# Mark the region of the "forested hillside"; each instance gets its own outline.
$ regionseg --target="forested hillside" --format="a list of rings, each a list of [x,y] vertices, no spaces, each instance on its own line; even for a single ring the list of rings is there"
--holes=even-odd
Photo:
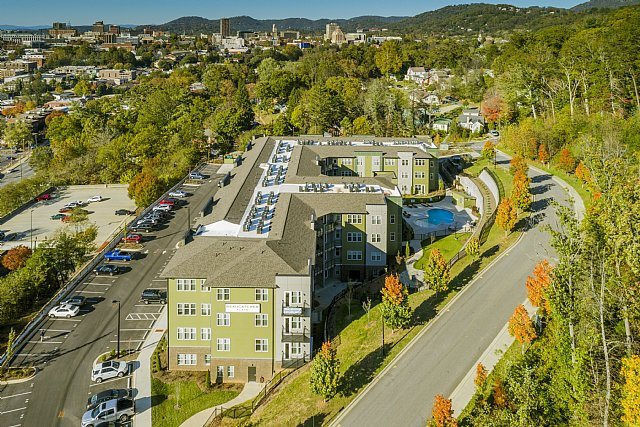
[[[579,4],[571,8],[571,10],[578,11],[583,11],[588,10],[594,8],[617,8],[639,4],[640,0],[590,0],[586,2]]]

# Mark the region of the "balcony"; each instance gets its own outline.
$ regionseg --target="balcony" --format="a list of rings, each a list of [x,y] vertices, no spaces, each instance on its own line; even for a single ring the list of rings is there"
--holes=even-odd
[[[285,331],[285,328],[283,324],[282,331],[282,342],[301,343],[305,343],[310,341],[310,331],[306,326],[301,329],[295,330],[290,329],[289,331]]]
[[[309,317],[311,312],[311,308],[309,304],[308,304],[306,300],[299,304],[294,304],[288,303],[283,300],[282,303],[282,316],[303,317]],[[318,272],[322,274],[322,271]]]

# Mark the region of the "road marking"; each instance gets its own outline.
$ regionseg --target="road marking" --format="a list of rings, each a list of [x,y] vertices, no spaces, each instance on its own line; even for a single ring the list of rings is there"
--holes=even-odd
[[[15,424],[17,425],[8,426],[11,427],[19,427],[22,425],[20,424]]]
[[[41,328],[40,331],[53,332],[62,332],[69,333],[72,331],[70,330],[65,330],[53,329],[49,329]]]
[[[144,339],[124,339],[120,341],[121,343],[122,344],[128,342],[144,342]],[[115,340],[111,340],[110,343],[116,343],[119,341]]]
[[[6,396],[0,396],[0,399],[7,399],[15,397],[17,397],[25,395],[32,393],[31,391],[27,391],[29,392],[25,392],[12,395]]]
[[[88,283],[88,285],[99,286],[104,286],[109,287],[113,285],[110,283],[104,283],[106,284],[98,283]]]
[[[146,307],[161,306],[165,306],[162,304],[135,304],[134,307]]]
[[[45,344],[62,344],[62,342],[60,341],[44,341],[35,340],[31,341],[28,341],[28,343]]]
[[[161,290],[165,290],[168,288],[164,287],[148,287],[150,288],[146,288],[149,289]]]
[[[6,411],[0,411],[0,415],[5,414],[6,414],[10,413],[27,409],[27,407],[21,407],[23,408],[18,408]]]
[[[91,291],[83,290],[81,291],[77,291],[77,293],[97,294],[103,294],[106,292],[104,291]]]
[[[131,313],[127,315],[125,320],[130,320],[134,321],[143,320],[157,320],[159,316],[159,313]]]
[[[53,320],[58,321],[67,321],[76,322],[80,322],[83,320],[79,319],[75,319],[61,318],[53,318]],[[75,328],[75,325],[74,326]]]
[[[146,328],[122,328],[119,330],[124,331],[147,331],[150,329]]]

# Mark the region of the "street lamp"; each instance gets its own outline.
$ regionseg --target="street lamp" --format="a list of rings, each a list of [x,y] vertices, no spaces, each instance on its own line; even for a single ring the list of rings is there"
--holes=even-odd
[[[34,248],[33,247],[33,209],[31,209],[30,212],[30,245],[32,252]]]
[[[121,356],[120,355],[120,335],[121,331],[120,326],[120,318],[121,304],[120,300],[113,300],[112,303],[115,304],[117,303],[118,305],[117,327],[117,357]]]

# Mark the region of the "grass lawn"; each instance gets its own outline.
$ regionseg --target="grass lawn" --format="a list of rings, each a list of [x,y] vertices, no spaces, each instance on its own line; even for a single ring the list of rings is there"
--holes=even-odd
[[[208,391],[204,385],[205,373],[177,372],[173,372],[156,375],[152,378],[152,423],[154,427],[173,427],[178,426],[191,416],[205,409],[228,401],[234,398],[239,394],[241,389],[241,385],[226,385],[214,386]]]
[[[496,167],[494,168],[492,159],[478,158],[472,165],[464,169],[466,173],[473,176],[477,176],[481,173],[482,169],[486,167],[494,172],[503,184],[505,192],[505,197],[509,196],[511,192],[513,179],[511,175],[508,170],[501,167]]]
[[[340,362],[341,380],[338,394],[327,402],[311,393],[309,385],[310,373],[308,365],[295,374],[258,408],[249,421],[253,425],[280,425],[285,426],[310,425],[319,425],[327,423],[341,411],[376,376],[463,287],[471,281],[475,274],[484,268],[500,253],[515,242],[521,233],[517,232],[505,237],[503,231],[488,235],[489,239],[481,248],[481,259],[474,261],[466,257],[452,267],[449,291],[436,296],[431,289],[409,295],[409,302],[414,311],[410,328],[393,332],[385,327],[385,358],[381,353],[381,315],[380,304],[374,305],[368,316],[357,301],[352,302],[350,317],[345,301],[340,305],[336,314],[336,329],[340,336],[340,344],[337,349]],[[247,419],[236,420],[229,418],[224,418],[219,425],[230,426],[247,422]]]
[[[438,249],[443,255],[446,260],[450,260],[462,247],[469,237],[470,237],[471,233],[455,233],[436,240],[433,244],[429,244],[429,239],[422,240],[422,245],[423,253],[422,257],[415,262],[414,267],[419,270],[423,269],[424,264],[428,259],[431,249]]]

